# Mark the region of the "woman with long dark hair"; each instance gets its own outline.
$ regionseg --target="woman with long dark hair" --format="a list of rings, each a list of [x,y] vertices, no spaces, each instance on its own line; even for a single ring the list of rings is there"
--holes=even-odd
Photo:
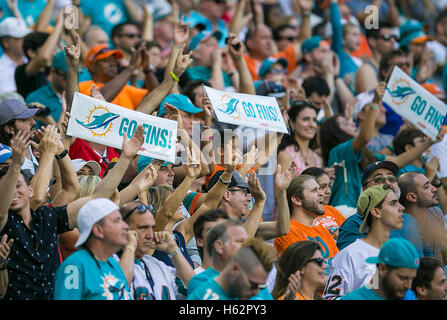
[[[317,110],[315,106],[309,102],[300,100],[296,100],[292,105],[288,112],[291,135],[284,135],[282,140],[278,148],[278,164],[280,164],[282,168],[289,168],[294,161],[297,168],[296,174],[298,175],[308,167],[322,167],[322,162],[320,156],[312,149],[316,146],[317,122]]]
[[[275,283],[272,293],[272,297],[276,300],[322,300],[321,296],[317,292],[324,287],[326,279],[325,268],[325,263],[321,252],[321,248],[318,243],[311,241],[300,241],[294,243],[287,248],[279,258]]]

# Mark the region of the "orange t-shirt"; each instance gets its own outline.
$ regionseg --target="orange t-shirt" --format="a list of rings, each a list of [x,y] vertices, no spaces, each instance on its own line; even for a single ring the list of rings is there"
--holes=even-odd
[[[328,267],[331,259],[339,252],[334,239],[328,231],[327,229],[321,226],[314,226],[310,227],[293,220],[290,220],[290,226],[289,233],[285,236],[274,238],[274,246],[279,257],[291,244],[300,241],[312,241],[316,242],[320,245],[322,252],[323,257],[327,262]]]
[[[302,295],[301,295],[298,291],[296,294],[296,300],[312,300],[307,297],[308,296]],[[281,296],[276,300],[284,300],[285,296],[285,294]]]
[[[359,47],[360,48],[351,54],[354,56],[360,58],[372,58],[372,53],[370,48],[367,42],[365,35],[362,34],[360,38],[361,38],[361,42]]]
[[[323,216],[320,216],[315,219],[313,225],[316,226],[320,225],[326,228],[333,237],[337,235],[338,233],[339,228],[341,225],[346,219],[337,209],[333,207],[328,205],[324,205],[323,207],[325,212]]]
[[[132,110],[136,110],[136,109],[143,98],[148,92],[148,90],[144,89],[137,88],[129,85],[125,85],[119,93],[110,103],[127,108]],[[97,88],[101,88],[104,84],[100,83],[96,83],[91,80],[89,81],[84,81],[79,84],[79,89],[80,93],[90,96],[90,91],[93,84],[95,84]]]
[[[277,58],[281,57],[286,59],[288,63],[287,72],[288,73],[292,72],[296,66],[297,61],[296,60],[295,45],[290,45],[283,50],[283,51],[276,53],[273,57]],[[244,54],[243,56],[246,62],[251,75],[254,81],[259,80],[259,74],[258,76],[259,69],[263,61],[261,60],[255,59],[248,55]]]

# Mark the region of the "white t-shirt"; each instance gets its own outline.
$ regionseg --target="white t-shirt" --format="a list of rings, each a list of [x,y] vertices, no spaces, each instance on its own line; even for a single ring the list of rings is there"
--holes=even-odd
[[[379,251],[377,248],[372,246],[361,239],[357,239],[356,241],[345,248],[335,255],[331,262],[328,279],[323,296],[324,299],[337,299],[361,287],[370,283],[377,269],[375,264],[365,263],[366,258],[378,255]]]
[[[130,288],[132,296],[134,300],[176,300],[179,293],[175,282],[176,274],[176,269],[166,265],[165,263],[149,255],[144,255],[142,261],[135,259],[134,268],[134,277]],[[144,264],[145,264],[153,283],[152,285],[148,279]],[[119,262],[119,257],[114,253],[113,258]]]
[[[4,53],[0,58],[0,93],[9,92],[16,92],[17,90],[15,79],[15,71],[18,65],[18,64],[11,59],[8,55]],[[24,56],[22,60],[26,63],[28,61]]]

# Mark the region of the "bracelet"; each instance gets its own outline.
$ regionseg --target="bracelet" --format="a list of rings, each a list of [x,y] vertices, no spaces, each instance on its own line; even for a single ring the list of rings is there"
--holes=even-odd
[[[339,75],[335,75],[337,76],[334,76],[334,82],[338,80],[339,78],[340,80],[340,76]]]
[[[222,174],[219,178],[219,180],[222,184],[229,185],[231,181],[231,179],[228,181],[226,181],[222,179]]]
[[[168,257],[171,259],[174,257],[180,252],[180,248],[178,246],[177,249],[173,252],[172,253],[168,253]]]
[[[127,245],[125,246],[130,249],[134,254],[135,252],[135,248],[131,247],[133,246]]]
[[[68,150],[66,149],[64,149],[59,155],[55,155],[55,157],[57,160],[61,160],[63,158],[68,154]]]
[[[213,137],[212,135],[210,136],[203,136],[202,134],[201,139],[201,141],[212,141]]]
[[[180,80],[171,70],[170,74],[175,81],[179,82]]]
[[[234,74],[235,76],[236,71],[234,71],[230,73],[227,75],[231,78]]]
[[[378,110],[378,105],[376,104],[370,104],[370,108],[374,110]]]

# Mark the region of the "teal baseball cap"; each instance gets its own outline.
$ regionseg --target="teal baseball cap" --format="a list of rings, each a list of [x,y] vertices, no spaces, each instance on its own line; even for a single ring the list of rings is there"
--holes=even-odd
[[[304,55],[311,52],[322,45],[329,46],[329,43],[321,38],[321,36],[313,36],[303,41],[303,42],[301,46],[302,54]]]
[[[153,160],[153,158],[141,155],[140,156],[137,161],[137,173],[139,173],[145,169]],[[180,157],[176,157],[175,163],[170,162],[166,161],[161,165],[161,167],[165,167],[171,164],[172,164],[173,167],[177,167],[182,165],[182,161]]]
[[[406,268],[415,269],[419,268],[420,259],[415,247],[412,243],[407,240],[403,238],[392,238],[385,242],[381,248],[377,257],[370,257],[365,260],[365,262],[375,264],[383,263],[390,266],[400,268]]]
[[[166,103],[170,104],[183,111],[189,113],[193,114],[197,114],[203,112],[203,109],[199,108],[197,108],[187,96],[180,94],[170,94],[161,102],[159,111],[158,112],[157,116],[160,117],[164,116],[166,113],[164,106]]]
[[[211,32],[209,31],[201,31],[193,37],[190,41],[189,48],[191,51],[196,49],[201,41],[207,38],[212,36],[216,38],[217,42],[221,40],[223,35],[222,32],[218,31]]]
[[[399,44],[401,48],[406,47],[411,43],[422,43],[431,39],[431,37],[424,32],[424,27],[422,23],[414,19],[410,19],[403,23],[399,29],[400,37]]]
[[[272,66],[277,63],[280,64],[285,70],[288,66],[288,63],[286,59],[281,57],[279,58],[270,57],[266,59],[262,61],[262,63],[259,70],[258,75],[262,77],[269,72]]]
[[[53,58],[51,67],[57,69],[58,69],[66,73],[67,73],[68,68],[66,63],[65,52],[63,49],[55,54]]]

